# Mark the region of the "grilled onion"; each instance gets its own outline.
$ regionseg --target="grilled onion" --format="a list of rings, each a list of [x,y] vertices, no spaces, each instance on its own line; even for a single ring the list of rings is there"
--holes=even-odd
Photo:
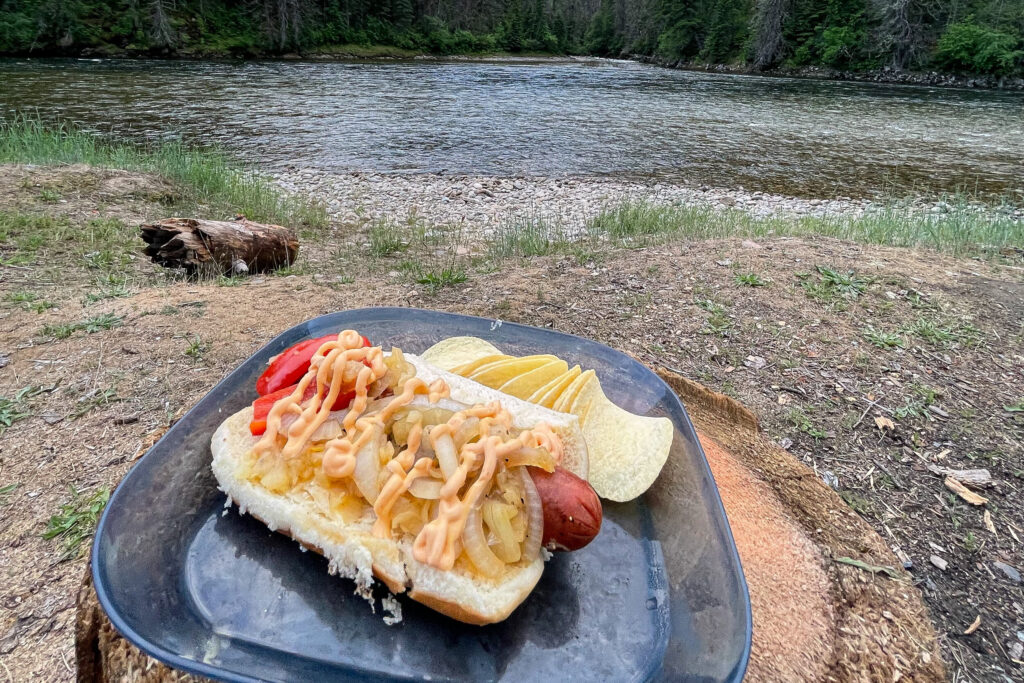
[[[434,440],[434,447],[439,465],[446,480],[450,478],[455,472],[458,467],[458,457],[454,442],[450,435],[446,434]]]
[[[421,499],[434,500],[440,499],[443,482],[439,480],[430,478],[418,478],[413,481],[408,490],[411,495]]]
[[[509,468],[524,466],[533,466],[538,467],[548,472],[553,472],[555,468],[556,463],[552,455],[544,448],[534,448],[524,447],[512,453],[511,453],[504,458],[505,466]]]
[[[525,511],[528,523],[526,536],[523,546],[523,555],[526,560],[532,562],[539,555],[541,544],[543,540],[544,522],[543,504],[535,485],[526,467],[522,467],[519,469],[524,492]]]
[[[475,567],[485,576],[494,577],[500,574],[504,567],[504,563],[488,547],[482,526],[483,522],[479,507],[475,507],[469,512],[462,538],[465,551]]]
[[[369,503],[373,504],[380,492],[379,476],[381,468],[379,453],[381,446],[381,432],[379,427],[373,427],[374,434],[356,454],[356,462],[353,477],[356,485],[362,495]]]
[[[486,500],[482,506],[483,518],[490,531],[498,542],[494,549],[495,555],[501,560],[507,563],[519,562],[521,554],[520,545],[515,536],[511,520],[517,513],[513,506],[493,500]]]

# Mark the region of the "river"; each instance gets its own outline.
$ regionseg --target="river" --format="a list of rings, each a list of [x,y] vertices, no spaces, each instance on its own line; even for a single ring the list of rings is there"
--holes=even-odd
[[[1024,98],[1023,94],[697,73],[607,60],[318,62],[263,61],[246,63],[128,60],[21,60],[0,60],[0,113],[36,112],[45,119],[64,118],[91,130],[130,138],[157,139],[177,138],[220,146],[272,169],[311,168],[331,172],[361,171],[516,176],[625,176],[806,197],[865,197],[925,195],[962,190],[988,196],[1024,197]]]

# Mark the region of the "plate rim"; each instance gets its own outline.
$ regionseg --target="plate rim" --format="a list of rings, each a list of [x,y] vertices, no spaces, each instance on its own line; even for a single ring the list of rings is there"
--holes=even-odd
[[[268,348],[280,344],[282,339],[291,338],[295,332],[308,334],[311,326],[323,318],[339,315],[423,314],[466,319],[490,323],[493,328],[508,325],[516,328],[567,337],[602,346],[629,362],[640,366],[662,387],[671,401],[675,401],[686,420],[684,425],[696,446],[699,457],[698,466],[711,483],[712,507],[725,522],[726,554],[737,566],[744,621],[744,644],[730,675],[733,682],[743,681],[748,666],[752,645],[752,610],[746,577],[723,502],[702,445],[683,402],[662,377],[632,356],[599,341],[571,333],[493,318],[411,307],[378,306],[339,310],[319,315],[296,324],[279,333],[240,362],[177,420],[181,423],[194,412],[247,362]],[[113,509],[124,486],[139,471],[139,466],[171,433],[173,426],[148,449],[118,483],[103,511],[90,546],[89,570],[98,601],[107,617],[119,634],[148,655],[175,669],[233,683],[251,683],[261,679],[214,666],[198,660],[190,659],[151,642],[133,629],[115,608],[104,582],[100,568],[95,560],[105,531],[109,513]],[[661,669],[659,665],[654,671],[656,678]]]

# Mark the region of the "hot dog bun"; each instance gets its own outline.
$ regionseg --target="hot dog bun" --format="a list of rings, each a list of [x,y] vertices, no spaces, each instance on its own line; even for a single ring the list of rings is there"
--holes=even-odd
[[[503,575],[490,579],[455,568],[443,571],[416,561],[412,555],[412,538],[392,539],[377,538],[370,532],[376,516],[368,505],[361,519],[349,523],[325,515],[306,492],[275,494],[241,475],[243,461],[258,440],[248,432],[253,409],[249,407],[231,416],[216,430],[211,443],[213,472],[222,490],[242,513],[249,513],[274,530],[289,536],[305,547],[321,554],[330,561],[330,572],[355,580],[357,593],[368,597],[374,576],[384,582],[394,594],[405,592],[413,599],[454,619],[470,624],[481,625],[504,620],[532,591],[543,571],[543,559],[509,565]],[[586,476],[587,460],[585,443],[575,416],[544,409],[435,368],[415,357],[406,354],[406,359],[415,365],[418,375],[429,382],[440,377],[449,382],[452,400],[468,405],[497,400],[514,415],[516,426],[527,427],[544,420],[559,435],[564,447],[562,466],[582,476]]]

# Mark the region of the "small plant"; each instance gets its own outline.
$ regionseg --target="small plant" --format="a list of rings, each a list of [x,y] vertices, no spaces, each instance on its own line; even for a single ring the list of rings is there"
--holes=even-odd
[[[39,194],[39,198],[43,201],[49,203],[57,203],[61,198],[60,193],[55,190],[48,188],[43,188]]]
[[[1008,412],[1015,413],[1024,412],[1024,397],[1020,397],[1015,403],[1004,405],[1004,410]]]
[[[127,278],[123,279],[119,279],[114,277],[109,277],[105,282],[102,280],[97,280],[98,291],[87,293],[82,303],[88,304],[108,299],[115,298],[123,298],[131,295],[131,291],[127,285]]]
[[[788,418],[799,431],[808,435],[816,440],[827,437],[827,433],[818,428],[807,414],[800,408],[794,408],[788,413]]]
[[[70,338],[75,332],[80,330],[90,334],[119,327],[123,322],[124,317],[109,313],[105,313],[88,319],[71,323],[51,324],[45,326],[41,334],[60,340]]]
[[[437,271],[429,271],[415,278],[417,283],[427,285],[431,292],[436,292],[443,288],[456,285],[465,282],[468,278],[466,272],[458,267],[450,266]]]
[[[71,419],[78,419],[96,407],[123,400],[117,397],[115,389],[110,388],[106,388],[101,390],[97,389],[90,392],[78,400],[76,405],[69,415]]]
[[[853,491],[847,490],[838,492],[840,496],[848,506],[860,515],[866,517],[871,513],[873,508],[871,502],[863,496]]]
[[[5,506],[10,504],[10,498],[14,491],[20,487],[21,483],[14,483],[0,487],[0,506]]]
[[[945,348],[958,344],[969,347],[975,347],[983,343],[983,332],[968,321],[953,325],[943,325],[932,319],[921,317],[906,327],[905,331],[936,347]]]
[[[184,354],[192,359],[194,363],[197,362],[209,348],[208,344],[204,343],[200,337],[197,334],[193,339],[188,341]]]
[[[979,541],[973,531],[968,531],[965,535],[963,541],[963,548],[969,553],[975,553],[980,549]]]
[[[403,239],[401,227],[393,220],[385,218],[373,222],[369,229],[370,244],[369,249],[371,256],[382,257],[398,253],[405,250],[408,245]]]
[[[753,287],[763,287],[769,284],[768,280],[761,278],[761,276],[753,272],[744,273],[736,274],[735,281],[738,285]]]
[[[879,348],[901,348],[905,346],[905,342],[899,334],[890,332],[886,332],[876,329],[872,326],[868,326],[863,331],[863,335],[870,343]]]
[[[26,400],[44,391],[41,387],[31,386],[26,386],[21,389],[11,398],[0,396],[0,434],[16,422],[32,415],[26,404]]]
[[[852,271],[842,272],[822,266],[816,266],[820,278],[816,282],[806,278],[802,280],[801,285],[808,297],[825,304],[838,304],[842,299],[851,300],[859,298],[867,289],[868,281],[858,276]]]
[[[101,513],[109,499],[110,493],[109,489],[104,487],[87,496],[70,486],[71,501],[62,505],[58,513],[50,517],[43,535],[43,539],[63,538],[63,552],[59,560],[61,562],[77,558],[80,553],[83,542],[92,535]]]
[[[904,405],[895,409],[894,414],[898,419],[915,418],[926,418],[929,414],[928,407],[936,403],[940,395],[938,391],[930,387],[922,385],[918,385],[914,387],[914,397],[906,397]]]
[[[233,287],[241,285],[244,279],[243,276],[236,275],[226,276],[222,274],[217,276],[216,282],[217,286],[226,287]]]

